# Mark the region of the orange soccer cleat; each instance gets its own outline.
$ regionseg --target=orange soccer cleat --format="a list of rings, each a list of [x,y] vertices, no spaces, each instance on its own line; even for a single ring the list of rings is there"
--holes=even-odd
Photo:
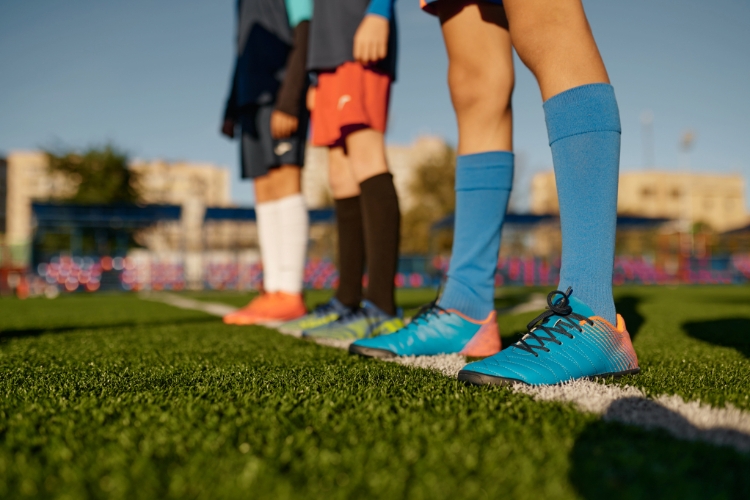
[[[238,325],[249,325],[260,324],[268,326],[272,326],[296,319],[306,314],[306,310],[301,294],[291,294],[283,292],[275,292],[262,295],[253,300],[246,307],[227,315],[223,319],[224,323]]]

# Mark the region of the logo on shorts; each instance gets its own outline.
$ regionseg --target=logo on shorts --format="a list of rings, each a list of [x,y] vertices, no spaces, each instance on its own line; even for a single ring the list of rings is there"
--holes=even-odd
[[[343,95],[339,98],[338,105],[338,110],[342,110],[345,105],[352,100],[351,96],[347,94],[348,95]]]
[[[281,156],[288,152],[292,150],[293,146],[290,142],[279,142],[274,149],[274,153],[278,156]]]

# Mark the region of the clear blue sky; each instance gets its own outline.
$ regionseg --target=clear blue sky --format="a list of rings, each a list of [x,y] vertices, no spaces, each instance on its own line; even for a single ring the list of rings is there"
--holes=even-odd
[[[112,140],[136,157],[208,161],[229,167],[237,180],[237,145],[219,137],[218,130],[232,62],[234,0],[174,0],[114,2],[87,0],[3,0],[0,4],[0,152],[62,144],[77,147]],[[588,0],[584,3],[619,99],[623,128],[622,161],[623,170],[642,166],[641,113],[648,108],[654,113],[656,166],[678,170],[681,161],[678,146],[681,133],[690,128],[698,135],[690,161],[694,169],[750,174],[750,99],[746,91],[750,82],[750,3],[746,0],[637,0],[610,2]],[[389,142],[408,143],[421,134],[437,134],[455,144],[456,132],[446,84],[446,57],[436,19],[418,11],[418,0],[398,0],[401,45],[399,80],[394,88]],[[516,150],[526,173],[518,190],[524,189],[531,172],[551,167],[539,92],[529,72],[519,62],[516,93],[514,97]],[[240,203],[252,201],[249,182],[234,182],[233,198]]]

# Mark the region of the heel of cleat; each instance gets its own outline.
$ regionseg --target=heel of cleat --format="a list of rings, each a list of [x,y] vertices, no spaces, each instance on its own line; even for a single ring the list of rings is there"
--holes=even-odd
[[[497,321],[496,313],[493,311],[484,322],[479,330],[459,353],[459,354],[470,357],[488,357],[498,353],[501,349],[501,341]]]
[[[625,370],[621,370],[621,375],[632,374],[637,374],[640,370],[636,352],[632,344],[631,336],[627,330],[624,320],[621,315],[617,314],[615,331],[619,336],[619,349],[623,356],[624,356],[626,365]]]

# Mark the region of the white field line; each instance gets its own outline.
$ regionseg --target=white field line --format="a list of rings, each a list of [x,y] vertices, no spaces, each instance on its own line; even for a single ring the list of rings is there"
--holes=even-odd
[[[547,298],[545,294],[536,293],[529,295],[529,299],[525,302],[509,308],[497,310],[498,315],[502,314],[511,315],[544,310],[547,306]]]
[[[607,385],[595,381],[579,380],[554,386],[535,387],[518,384],[511,386],[514,391],[527,394],[539,401],[554,401],[573,404],[581,411],[601,416],[604,421],[621,423],[647,429],[660,429],[679,439],[691,441],[700,441],[720,446],[726,446],[742,452],[750,453],[750,412],[741,410],[728,403],[725,408],[715,408],[697,401],[686,402],[679,396],[662,395],[651,399],[640,389],[630,386]],[[389,361],[412,367],[435,370],[451,378],[456,378],[460,369],[467,363],[463,355],[447,355],[395,358]],[[181,308],[198,310],[221,317],[235,309],[224,304],[201,302],[171,294],[141,294],[144,299],[158,301]],[[317,343],[341,349],[347,349],[351,341],[316,339]],[[522,313],[540,308],[533,298],[535,309],[530,308],[532,302],[514,307]],[[528,309],[521,309],[528,304]]]
[[[221,317],[235,311],[237,308],[221,303],[215,303],[195,300],[169,293],[162,293],[144,292],[139,295],[141,299],[165,303],[172,306],[183,309],[196,310],[204,312],[208,314]]]

